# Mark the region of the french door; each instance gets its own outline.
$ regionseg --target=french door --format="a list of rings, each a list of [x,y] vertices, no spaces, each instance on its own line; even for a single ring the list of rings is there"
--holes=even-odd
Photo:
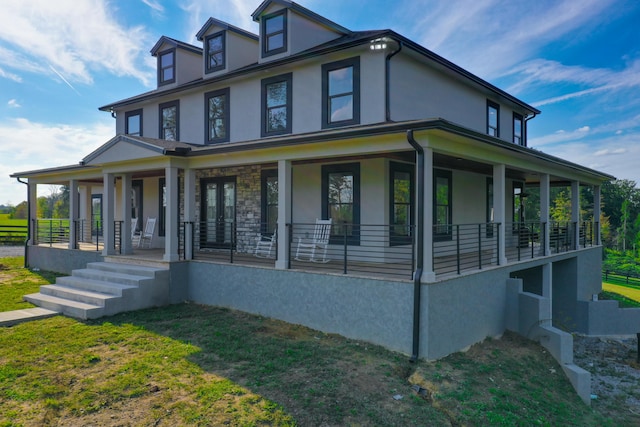
[[[236,177],[222,177],[220,178],[207,178],[201,180],[201,210],[200,243],[200,247],[221,248],[230,247],[233,241],[232,236],[234,231],[236,192]]]

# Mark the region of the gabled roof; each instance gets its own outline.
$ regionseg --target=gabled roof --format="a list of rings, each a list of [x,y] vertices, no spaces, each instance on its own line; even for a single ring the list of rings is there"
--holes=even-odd
[[[202,48],[165,36],[162,36],[154,46],[150,52],[152,56],[156,56],[161,46],[166,43],[176,48],[184,49],[193,53],[200,54],[203,52]]]
[[[352,31],[294,2],[287,0],[266,0],[251,14],[254,21],[259,21],[260,17],[264,12],[272,3],[276,3],[294,11],[299,14],[304,16],[311,20],[329,28],[339,33],[346,34],[352,33],[350,32]]]
[[[222,28],[227,31],[231,31],[241,35],[252,39],[257,41],[259,39],[258,35],[252,33],[248,31],[242,29],[220,20],[210,17],[204,25],[199,31],[196,35],[197,40],[203,40],[204,36],[211,26],[217,26]]]
[[[92,152],[82,159],[81,164],[89,164],[98,157],[120,143],[125,142],[161,155],[168,154],[181,154],[190,151],[193,145],[178,141],[173,141],[122,134],[116,136]]]

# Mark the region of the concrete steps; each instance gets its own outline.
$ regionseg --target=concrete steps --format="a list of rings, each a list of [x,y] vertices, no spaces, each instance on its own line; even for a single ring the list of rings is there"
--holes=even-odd
[[[39,293],[24,296],[24,299],[40,307],[59,312],[65,315],[82,319],[93,319],[122,312],[168,304],[169,282],[169,270],[165,268],[159,268],[140,265],[115,263],[111,262],[94,262],[88,264],[85,269],[73,270],[72,276],[58,278],[56,284],[41,286]]]

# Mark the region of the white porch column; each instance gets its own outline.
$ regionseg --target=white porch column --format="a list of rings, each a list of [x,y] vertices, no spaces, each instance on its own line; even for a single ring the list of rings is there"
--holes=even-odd
[[[111,255],[115,254],[114,239],[114,224],[115,198],[114,194],[115,190],[114,174],[110,173],[105,173],[103,177],[103,207],[102,229],[103,239],[103,255]]]
[[[543,246],[541,249],[541,255],[545,256],[550,254],[550,244],[549,240],[550,236],[550,226],[549,222],[550,218],[550,174],[542,174],[540,180],[540,217]]]
[[[195,225],[195,202],[196,198],[195,193],[195,185],[196,183],[195,170],[191,169],[184,169],[184,221],[192,225],[186,224],[185,229],[185,259],[189,260],[193,259],[193,233]]]
[[[594,231],[595,235],[594,237],[595,241],[594,242],[595,245],[601,245],[601,225],[600,221],[601,209],[601,186],[597,185],[593,186],[594,202],[593,208],[594,226],[595,224]]]
[[[82,225],[82,238],[84,242],[91,242],[92,236],[92,220],[91,216],[92,210],[92,186],[88,182],[85,186],[85,197],[83,201],[84,211],[84,215]]]
[[[77,180],[72,179],[69,183],[69,223],[70,227],[69,232],[69,240],[68,249],[77,249],[77,241],[79,237],[78,233],[77,233],[79,229],[77,221],[79,218],[79,207],[78,200],[79,196],[78,191],[78,184]]]
[[[29,181],[28,192],[28,200],[29,212],[27,212],[27,218],[31,227],[30,229],[31,233],[31,236],[29,236],[29,244],[31,245],[38,244],[37,237],[37,184]]]
[[[573,249],[579,249],[580,223],[580,185],[579,181],[571,181],[571,220],[574,225],[573,228],[573,232],[572,241],[574,242]]]
[[[507,263],[505,244],[505,236],[507,232],[506,215],[506,166],[503,164],[493,166],[494,216],[494,222],[500,225],[498,236],[498,244],[499,248],[498,259],[499,265],[506,265]]]
[[[286,225],[291,223],[292,201],[292,170],[291,161],[287,160],[278,160],[278,204],[277,237],[277,259],[275,264],[275,268],[280,269],[288,269],[288,258],[290,242],[289,236],[290,228]]]
[[[121,216],[122,220],[121,235],[121,254],[126,255],[133,253],[131,234],[132,236],[132,225],[131,221],[132,215],[132,197],[131,193],[132,189],[132,179],[130,174],[123,174],[121,182]]]
[[[433,258],[434,254],[433,248],[434,230],[433,205],[434,199],[434,191],[433,152],[432,148],[424,147],[424,179],[422,185],[422,189],[418,188],[418,191],[423,191],[424,197],[424,219],[423,224],[419,224],[423,229],[423,269],[421,282],[434,282],[436,277],[434,270]]]
[[[179,261],[178,226],[177,208],[178,200],[178,167],[165,167],[165,174],[166,196],[165,223],[165,250],[163,258],[164,261]]]

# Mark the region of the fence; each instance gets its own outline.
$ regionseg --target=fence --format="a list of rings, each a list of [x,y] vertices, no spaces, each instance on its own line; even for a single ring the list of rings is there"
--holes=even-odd
[[[27,225],[8,225],[0,224],[0,246],[7,246],[24,245],[27,239],[27,232],[28,228]]]

